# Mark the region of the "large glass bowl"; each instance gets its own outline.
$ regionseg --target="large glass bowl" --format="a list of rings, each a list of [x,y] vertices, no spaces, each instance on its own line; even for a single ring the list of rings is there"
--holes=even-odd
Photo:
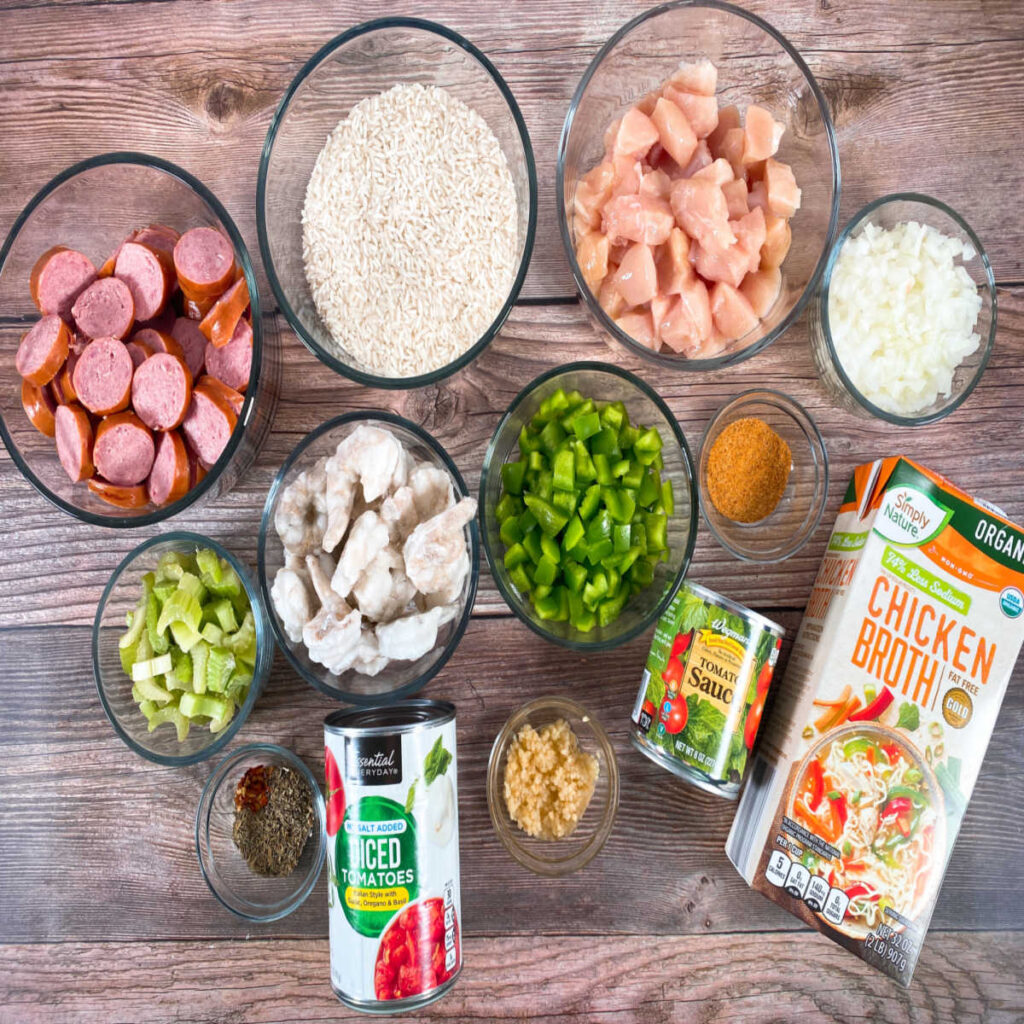
[[[556,193],[563,244],[577,287],[594,322],[628,350],[663,366],[692,371],[709,370],[739,362],[766,348],[796,320],[815,289],[837,229],[840,188],[839,156],[828,106],[810,70],[792,45],[765,21],[738,7],[713,0],[684,0],[653,8],[628,22],[608,40],[588,67],[572,99],[559,143]],[[778,158],[791,165],[802,194],[801,206],[792,219],[792,246],[783,264],[780,296],[757,327],[713,358],[692,359],[667,351],[655,352],[635,341],[612,321],[587,287],[575,256],[576,242],[572,222],[574,197],[578,180],[603,158],[605,131],[628,107],[667,79],[682,61],[696,61],[707,58],[719,68],[717,97],[721,106],[761,104],[785,127]]]
[[[471,565],[458,600],[457,615],[439,629],[435,647],[415,661],[391,661],[377,676],[368,676],[350,669],[339,677],[311,659],[304,645],[289,640],[270,595],[276,573],[284,564],[284,550],[273,523],[282,492],[303,472],[320,459],[333,453],[340,441],[359,426],[378,426],[393,433],[411,454],[450,475],[456,499],[469,495],[461,474],[443,447],[424,429],[398,415],[386,411],[374,410],[343,415],[323,423],[296,446],[276,475],[267,496],[260,526],[258,554],[258,572],[261,590],[275,638],[292,667],[308,683],[333,699],[366,706],[412,696],[437,674],[452,655],[467,628],[478,585],[479,571],[479,531],[475,517],[463,528]]]
[[[600,852],[612,830],[619,801],[619,778],[616,758],[608,735],[599,722],[581,705],[567,697],[550,696],[536,699],[521,707],[508,719],[492,746],[487,768],[487,795],[489,814],[497,836],[515,860],[537,874],[550,877],[564,876],[585,866]],[[509,814],[504,795],[504,781],[509,749],[523,727],[529,725],[538,731],[560,719],[566,721],[576,736],[582,751],[596,757],[599,763],[599,774],[592,798],[574,831],[561,839],[551,840],[530,836],[519,827]]]
[[[268,432],[276,404],[281,370],[281,355],[275,338],[267,336],[254,269],[243,239],[225,208],[201,182],[172,163],[139,153],[115,152],[87,159],[64,170],[38,192],[17,219],[0,251],[0,434],[15,463],[27,479],[56,506],[88,524],[116,527],[146,526],[169,519],[204,497],[214,499],[230,490],[253,461]],[[57,243],[82,251],[99,267],[131,231],[151,223],[164,223],[182,232],[197,226],[210,226],[224,233],[234,246],[236,260],[246,276],[250,296],[253,339],[251,379],[236,428],[223,453],[204,478],[180,500],[158,508],[118,509],[101,500],[82,483],[73,485],[59,462],[54,441],[37,431],[27,419],[21,403],[21,381],[13,359],[22,336],[40,316],[30,296],[29,276],[38,257]]]
[[[292,752],[276,744],[250,744],[231,753],[218,764],[204,787],[196,813],[195,834],[197,856],[202,874],[212,893],[223,906],[245,920],[264,923],[281,919],[299,907],[312,891],[323,867],[326,855],[325,820],[325,801],[316,780],[304,762]],[[314,813],[313,826],[295,870],[290,875],[279,878],[261,876],[251,871],[233,840],[234,794],[239,781],[249,769],[260,765],[287,768],[302,777],[310,788]]]
[[[373,20],[354,27],[327,43],[303,66],[282,99],[269,129],[260,161],[257,192],[257,223],[261,253],[271,286],[292,329],[312,353],[337,372],[367,386],[396,389],[417,387],[437,382],[470,363],[495,337],[508,315],[524,281],[533,244],[537,209],[537,184],[532,146],[519,108],[504,80],[486,56],[463,37],[439,24],[415,18],[396,17]],[[450,363],[429,373],[408,377],[381,376],[337,348],[316,309],[303,267],[302,212],[311,171],[330,133],[358,102],[401,83],[442,87],[479,113],[494,133],[507,160],[516,191],[518,210],[518,268],[510,290],[493,322],[471,348]]]
[[[809,319],[813,356],[820,376],[834,397],[843,407],[864,417],[875,417],[899,426],[919,426],[934,422],[950,414],[966,400],[979,381],[988,363],[995,340],[997,317],[997,301],[994,275],[986,253],[978,237],[962,217],[945,204],[931,197],[914,193],[896,193],[879,198],[860,210],[843,229],[832,249],[824,274],[819,297],[812,306]],[[869,224],[888,229],[906,221],[914,221],[954,238],[973,248],[975,255],[971,259],[958,261],[977,285],[982,302],[975,329],[981,340],[977,350],[962,361],[954,372],[950,393],[913,415],[905,416],[883,410],[863,395],[850,379],[835,350],[829,320],[830,283],[841,250],[848,239],[857,235]]]
[[[698,499],[691,453],[677,421],[660,397],[642,379],[614,366],[592,362],[578,362],[558,367],[536,378],[515,398],[497,426],[486,453],[480,484],[480,511],[486,557],[499,591],[515,615],[537,634],[557,644],[579,651],[596,651],[619,646],[649,628],[665,610],[684,579],[696,539]],[[609,625],[583,633],[566,622],[545,621],[537,615],[527,595],[520,594],[504,565],[504,548],[495,509],[502,493],[501,464],[517,460],[520,429],[534,416],[543,400],[560,387],[568,392],[574,389],[598,403],[623,401],[632,424],[658,428],[663,441],[661,477],[672,482],[676,509],[668,522],[669,559],[658,563],[652,584],[628,599],[621,614]]]
[[[162,765],[177,766],[193,764],[209,758],[227,745],[247,719],[269,675],[273,659],[273,639],[257,586],[244,565],[228,550],[215,540],[199,534],[181,531],[166,533],[146,541],[130,552],[113,573],[99,601],[92,631],[92,657],[94,677],[103,709],[118,736],[137,754]],[[132,680],[123,672],[117,642],[126,629],[126,612],[134,610],[143,591],[142,576],[154,570],[161,556],[172,551],[191,554],[203,547],[211,548],[231,565],[242,581],[253,613],[257,644],[257,660],[247,697],[226,728],[214,735],[203,725],[193,725],[184,741],[179,743],[173,726],[165,723],[149,733],[147,721],[132,697]]]

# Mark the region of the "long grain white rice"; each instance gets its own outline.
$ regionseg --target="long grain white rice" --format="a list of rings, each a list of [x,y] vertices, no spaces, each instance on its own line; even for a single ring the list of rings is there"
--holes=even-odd
[[[516,194],[511,174],[498,140],[480,115],[445,89],[402,84],[359,102],[329,136],[310,177],[303,210],[303,252],[306,275],[316,308],[339,350],[376,374],[399,377],[418,375],[446,365],[470,348],[496,318],[513,282],[519,248]]]
[[[870,224],[843,245],[830,281],[829,322],[836,353],[847,375],[860,392],[882,410],[910,417],[951,394],[955,372],[960,363],[978,349],[981,339],[975,328],[982,305],[977,286],[959,260],[968,261],[977,256],[973,246],[912,220],[887,229]]]

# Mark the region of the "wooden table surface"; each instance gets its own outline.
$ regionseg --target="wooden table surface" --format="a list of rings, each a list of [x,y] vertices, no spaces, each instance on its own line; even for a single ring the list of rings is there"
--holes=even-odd
[[[746,888],[722,852],[734,806],[682,785],[631,750],[626,726],[649,636],[601,658],[583,658],[545,644],[509,614],[484,567],[474,616],[460,649],[425,694],[457,702],[466,969],[457,987],[421,1016],[462,1021],[538,1017],[554,1020],[1012,1020],[1024,1016],[1024,689],[1024,663],[1017,668],[956,847],[914,983],[906,992]],[[964,214],[988,248],[999,287],[999,328],[994,355],[980,387],[961,410],[934,427],[900,431],[835,410],[815,376],[804,318],[768,351],[716,374],[665,373],[638,363],[592,330],[576,301],[553,219],[555,149],[567,102],[587,64],[612,31],[647,5],[623,0],[437,1],[403,6],[463,32],[492,58],[520,102],[537,156],[542,211],[533,262],[521,300],[499,339],[470,368],[438,386],[407,393],[374,392],[345,383],[316,361],[275,316],[286,355],[282,395],[272,434],[255,466],[233,493],[174,522],[221,539],[254,567],[259,514],[273,473],[299,438],[331,415],[355,408],[391,407],[435,432],[475,488],[487,439],[516,390],[543,369],[574,358],[604,359],[635,370],[660,389],[693,445],[713,410],[730,395],[755,385],[780,386],[808,407],[827,440],[833,470],[828,509],[812,543],[782,566],[753,572],[727,556],[701,526],[690,576],[778,619],[793,634],[851,468],[878,455],[906,452],[1024,521],[1024,220],[1019,215],[1024,111],[1024,20],[1017,0],[750,0],[802,52],[826,94],[837,126],[843,173],[842,222],[873,196],[904,188],[937,195]],[[22,479],[5,451],[0,471],[0,1021],[301,1021],[350,1019],[329,988],[325,877],[300,911],[273,926],[246,926],[217,905],[199,874],[193,847],[193,811],[211,764],[175,771],[140,760],[112,733],[95,695],[88,654],[90,622],[103,584],[121,556],[155,530],[126,532],[89,528],[54,510]],[[160,0],[6,0],[0,6],[0,232],[48,178],[86,155],[128,147],[170,158],[201,178],[224,201],[254,254],[257,159],[275,106],[299,66],[331,36],[390,7],[384,3]],[[577,696],[609,727],[620,759],[623,801],[606,849],[587,869],[564,881],[543,881],[513,864],[490,829],[484,791],[486,757],[495,733],[516,705],[551,690]],[[233,745],[268,739],[294,748],[322,778],[322,720],[332,703],[301,682],[278,655],[268,689]]]

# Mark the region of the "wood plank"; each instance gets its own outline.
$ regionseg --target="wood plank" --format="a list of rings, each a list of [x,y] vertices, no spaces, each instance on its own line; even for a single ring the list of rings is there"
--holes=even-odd
[[[504,409],[526,383],[553,366],[579,359],[607,361],[632,370],[657,388],[677,418],[695,454],[706,423],[720,405],[744,389],[766,387],[786,391],[807,407],[825,438],[831,462],[829,499],[821,525],[806,548],[768,572],[754,573],[719,547],[701,522],[690,575],[753,607],[803,607],[853,466],[883,455],[902,453],[918,458],[968,491],[1001,505],[1014,521],[1024,521],[1024,496],[1019,477],[1024,377],[1024,287],[999,293],[999,332],[993,358],[977,390],[959,411],[933,426],[897,432],[885,424],[838,410],[815,375],[804,318],[767,351],[740,365],[714,373],[667,373],[626,353],[595,331],[579,305],[518,307],[501,336],[469,368],[440,385],[407,392],[381,392],[352,385],[318,362],[278,320],[284,363],[282,391],[270,437],[253,468],[230,495],[175,517],[173,527],[196,530],[224,541],[255,570],[257,537],[263,501],[276,471],[296,443],[323,420],[354,409],[389,408],[423,425],[446,445],[475,494],[486,447]],[[119,560],[146,537],[165,531],[169,526],[123,531],[86,527],[48,505],[20,475],[8,454],[0,455],[0,528],[8,539],[0,551],[0,626],[91,622],[103,586]],[[478,614],[502,613],[507,610],[484,564],[476,606]]]
[[[627,740],[627,726],[649,640],[644,637],[600,657],[584,658],[548,645],[511,618],[474,620],[454,657],[424,694],[454,700],[457,705],[464,927],[471,936],[565,932],[568,922],[582,934],[687,934],[798,929],[798,921],[746,887],[722,852],[736,805],[686,786],[636,753]],[[275,925],[254,927],[234,918],[214,901],[200,875],[194,853],[194,812],[211,763],[175,770],[152,765],[131,754],[106,723],[90,678],[87,628],[0,631],[5,699],[0,719],[5,768],[0,779],[0,942],[262,936],[319,937],[326,935],[325,878],[300,910]],[[493,739],[510,713],[523,702],[550,692],[565,692],[582,702],[607,728],[614,742],[621,779],[621,801],[614,833],[589,868],[560,881],[542,880],[514,864],[493,833],[485,798],[486,763]],[[1024,802],[1024,669],[1022,662],[1014,675],[934,918],[937,929],[1019,929],[1024,915],[1024,833],[1017,810]],[[297,751],[323,780],[321,719],[337,705],[297,680],[279,656],[269,686],[234,744],[273,740]],[[792,637],[799,614],[787,611],[777,616]]]
[[[446,997],[416,1014],[417,1019],[471,1021],[557,1020],[566,1024],[611,1020],[619,1024],[661,1024],[725,1019],[742,1024],[783,1019],[801,1024],[826,1020],[883,1020],[891,1024],[1019,1020],[1024,1010],[1024,990],[1018,981],[1024,938],[1020,933],[936,934],[929,936],[911,989],[903,990],[822,937],[810,934],[672,936],[655,943],[639,937],[562,937],[471,938],[466,942],[464,973]],[[188,1020],[289,1024],[367,1019],[342,1007],[329,986],[329,954],[327,940],[246,942],[74,943],[0,947],[7,997],[0,1009],[0,1022],[70,1024],[100,1020],[145,1020],[150,1024]]]
[[[309,0],[291,3],[285,20],[273,0],[214,5],[187,0],[170,3],[89,3],[12,3],[0,10],[0,60],[6,88],[0,94],[0,122],[5,126],[0,175],[9,185],[0,196],[0,225],[6,228],[36,189],[61,169],[91,153],[132,147],[180,162],[210,186],[235,217],[252,252],[256,250],[254,191],[259,155],[274,109],[294,75],[316,49],[340,31],[384,10],[349,0],[325,6]],[[882,0],[857,5],[754,0],[746,6],[769,19],[804,55],[832,107],[839,135],[844,184],[843,221],[868,200],[900,188],[934,193],[964,214],[987,246],[997,277],[1008,282],[1024,280],[1024,224],[1005,216],[1005,197],[1019,182],[1017,134],[1024,108],[1019,82],[1021,27],[1015,0],[985,3],[983,18],[970,0],[944,3],[940,19],[926,0],[891,5]],[[566,295],[574,292],[553,216],[557,141],[570,98],[589,62],[616,28],[649,6],[648,0],[559,0],[541,5],[481,5],[470,0],[419,1],[403,10],[447,23],[481,47],[504,74],[522,109],[537,158],[541,215],[534,257],[524,296]]]

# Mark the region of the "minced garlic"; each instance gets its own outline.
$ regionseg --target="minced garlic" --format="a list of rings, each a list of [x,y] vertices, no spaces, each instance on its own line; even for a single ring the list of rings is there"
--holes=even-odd
[[[564,838],[573,832],[591,800],[599,774],[599,763],[596,757],[580,750],[577,737],[565,720],[559,719],[542,727],[539,732],[529,725],[523,726],[509,747],[504,777],[504,797],[510,816],[530,836],[547,839]]]

